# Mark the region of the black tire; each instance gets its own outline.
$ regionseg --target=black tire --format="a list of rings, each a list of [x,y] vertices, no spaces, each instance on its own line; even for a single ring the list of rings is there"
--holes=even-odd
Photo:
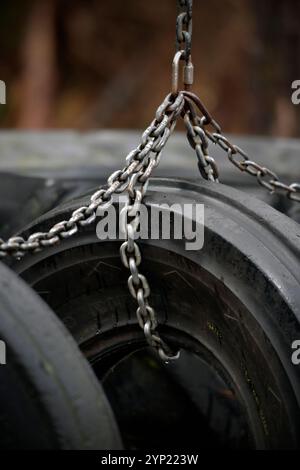
[[[222,376],[242,404],[255,448],[298,448],[300,440],[300,380],[299,367],[292,364],[292,342],[300,337],[300,276],[299,225],[265,204],[226,186],[204,182],[198,183],[164,179],[152,180],[146,199],[147,205],[200,202],[205,205],[205,243],[201,251],[185,251],[183,240],[145,240],[141,242],[143,259],[140,271],[148,277],[151,288],[151,302],[158,314],[161,334],[170,342],[205,358]],[[127,284],[128,273],[119,260],[119,242],[98,241],[93,224],[61,244],[14,263],[14,268],[38,291],[49,291],[43,297],[67,326],[91,362],[112,363],[129,352],[142,345],[143,337],[135,318],[135,304],[128,293]],[[44,231],[54,223],[67,218],[73,209],[87,203],[88,197],[60,207],[41,218],[24,232],[25,236],[34,231]]]
[[[101,386],[97,381],[73,339],[50,309],[35,292],[4,265],[0,263],[0,339],[6,346],[6,364],[0,365],[0,449],[112,449],[121,448],[119,433],[111,410]]]

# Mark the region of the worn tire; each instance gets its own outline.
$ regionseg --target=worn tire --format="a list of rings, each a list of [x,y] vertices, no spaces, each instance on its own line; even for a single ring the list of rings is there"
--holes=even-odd
[[[4,265],[0,263],[0,340],[6,344],[6,364],[0,365],[0,449],[111,449],[121,448],[119,433],[111,410],[101,386],[97,381],[74,341],[65,328],[42,299],[19,278]]]
[[[291,364],[292,342],[300,337],[300,274],[299,225],[262,202],[223,185],[162,179],[151,181],[146,199],[148,207],[161,203],[203,203],[205,208],[205,246],[199,251],[186,251],[182,240],[145,240],[141,242],[143,258],[141,272],[146,275],[151,286],[151,302],[158,314],[161,334],[170,342],[198,353],[217,368],[222,369],[243,403],[255,448],[298,448],[300,441],[300,378],[299,367]],[[53,247],[14,263],[14,268],[38,291],[48,291],[43,297],[67,326],[89,359],[113,357],[117,350],[142,343],[143,336],[136,322],[135,305],[127,290],[127,270],[122,267],[119,257],[119,242],[98,241],[93,225],[81,230],[79,234]],[[25,236],[34,231],[44,231],[54,223],[67,218],[73,209],[87,203],[88,197],[64,205],[45,215],[24,231]]]

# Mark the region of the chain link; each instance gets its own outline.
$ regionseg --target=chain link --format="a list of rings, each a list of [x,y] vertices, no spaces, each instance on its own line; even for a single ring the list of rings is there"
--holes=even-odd
[[[173,60],[172,83],[172,91],[174,95],[178,93],[178,85],[179,61],[185,61],[185,64],[183,68],[183,81],[185,90],[189,90],[194,81],[194,69],[191,57],[192,31],[192,0],[177,0],[178,14],[176,24],[176,53]]]
[[[300,202],[300,183],[286,184],[280,181],[276,173],[252,160],[241,148],[231,142],[223,134],[219,125],[213,118],[198,96],[188,91],[193,79],[193,68],[191,60],[192,18],[192,0],[178,0],[179,10],[176,26],[176,53],[173,61],[172,84],[172,91],[164,100],[156,112],[155,118],[142,135],[140,144],[126,156],[126,167],[116,171],[108,178],[106,187],[101,187],[91,196],[89,204],[74,210],[69,219],[57,223],[45,232],[32,233],[27,239],[19,236],[9,238],[6,242],[0,238],[0,259],[10,255],[19,259],[27,253],[35,253],[47,247],[53,246],[74,235],[83,227],[91,224],[95,221],[97,208],[106,209],[113,203],[112,195],[127,192],[128,201],[120,214],[125,241],[120,248],[121,261],[130,272],[128,283],[129,292],[138,304],[136,313],[139,325],[143,330],[148,344],[156,349],[160,357],[165,361],[179,358],[179,352],[173,352],[160,336],[157,330],[158,323],[155,312],[149,303],[150,289],[147,279],[139,270],[142,258],[141,251],[135,240],[140,221],[139,210],[153,170],[160,162],[162,151],[175,127],[178,118],[182,116],[186,128],[188,141],[197,155],[199,171],[204,179],[219,182],[219,172],[215,161],[209,152],[210,145],[215,144],[227,153],[229,161],[240,170],[254,176],[260,185],[272,192],[283,192],[289,199]],[[183,59],[186,63],[183,70],[185,91],[178,91],[178,77],[179,63]]]
[[[183,59],[188,63],[191,55],[192,33],[192,0],[177,0],[178,14],[176,24],[176,51],[184,50]]]

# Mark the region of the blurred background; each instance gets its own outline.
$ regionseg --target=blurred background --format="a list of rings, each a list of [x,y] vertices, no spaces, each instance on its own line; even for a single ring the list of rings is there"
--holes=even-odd
[[[174,54],[176,0],[14,0],[1,3],[0,28],[1,49],[0,60],[0,79],[5,81],[7,86],[7,104],[0,107],[0,127],[5,128],[33,129],[62,128],[90,129],[107,128],[144,128],[152,119],[156,108],[170,89],[171,62]],[[294,0],[194,0],[194,24],[192,54],[195,67],[195,92],[199,94],[227,132],[300,137],[300,107],[291,103],[291,83],[300,77],[300,1]]]

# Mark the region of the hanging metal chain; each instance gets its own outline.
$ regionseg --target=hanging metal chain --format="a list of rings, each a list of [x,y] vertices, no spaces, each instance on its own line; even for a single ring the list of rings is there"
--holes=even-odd
[[[80,227],[88,225],[94,222],[96,218],[96,212],[98,208],[105,209],[112,203],[112,195],[124,192],[130,184],[132,175],[138,174],[143,174],[148,180],[154,167],[158,164],[161,152],[174,128],[178,117],[183,109],[184,103],[184,97],[181,92],[176,98],[169,94],[157,110],[155,119],[142,135],[141,142],[138,147],[130,152],[126,158],[127,165],[122,170],[118,170],[111,175],[107,181],[107,188],[103,187],[98,190],[91,196],[89,205],[80,207],[74,211],[69,219],[57,223],[46,232],[40,232],[30,235],[27,240],[21,237],[11,237],[6,243],[0,238],[0,258],[10,255],[20,258],[29,252],[35,252],[40,250],[45,247],[56,245],[61,240],[72,236],[77,233]],[[150,157],[151,151],[154,156]]]
[[[207,138],[227,153],[227,156],[230,162],[237,167],[240,171],[245,172],[256,178],[258,183],[265,188],[271,193],[282,193],[292,200],[300,203],[300,183],[295,183],[287,184],[281,181],[276,173],[268,168],[261,165],[253,160],[245,151],[235,144],[230,142],[228,138],[221,132],[221,128],[215,121],[211,122],[208,122],[205,117],[202,117],[199,123]],[[208,130],[209,124],[213,128],[212,132]]]
[[[219,172],[214,158],[209,155],[209,143],[204,130],[199,125],[199,117],[196,112],[195,105],[207,116],[209,116],[208,112],[197,96],[189,92],[183,92],[185,97],[185,103],[184,110],[182,114],[187,132],[187,138],[191,146],[195,151],[198,161],[198,167],[202,177],[207,180],[218,182]]]
[[[46,232],[40,232],[32,234],[26,240],[22,237],[18,236],[9,238],[6,242],[0,239],[0,258],[11,256],[18,258],[22,257],[27,253],[33,253],[39,251],[44,248],[58,244],[62,240],[71,237],[79,231],[80,227],[88,225],[94,222],[96,218],[96,213],[98,208],[105,209],[112,204],[112,195],[125,192],[133,183],[135,175],[143,176],[143,179],[148,180],[154,167],[158,165],[161,155],[162,150],[174,128],[178,117],[181,113],[184,106],[184,96],[181,92],[176,96],[169,94],[157,110],[155,118],[142,135],[141,142],[136,149],[132,150],[126,158],[127,165],[122,170],[118,170],[111,175],[107,181],[107,187],[102,187],[91,196],[89,205],[80,207],[74,211],[69,219],[57,223]]]
[[[148,186],[149,178],[153,169],[159,164],[162,149],[166,143],[170,133],[174,130],[177,119],[183,110],[185,101],[183,93],[176,95],[169,95],[156,113],[156,118],[144,133],[142,137],[142,142],[147,150],[147,156],[152,153],[147,162],[146,168],[142,167],[138,169],[132,175],[129,183],[125,190],[128,195],[128,202],[121,211],[120,215],[122,227],[122,231],[125,235],[125,241],[120,248],[121,259],[125,267],[129,269],[131,274],[128,279],[128,287],[131,295],[137,301],[138,305],[136,313],[139,325],[143,329],[146,340],[150,346],[156,349],[161,359],[167,362],[178,359],[181,351],[174,352],[165,342],[158,333],[157,329],[158,323],[155,311],[150,305],[148,299],[150,295],[150,288],[146,277],[139,272],[139,266],[141,262],[141,253],[139,247],[135,241],[137,231],[140,224],[140,208]],[[166,104],[168,104],[167,108],[171,113],[171,118],[162,117]],[[157,135],[162,135],[158,147],[153,146],[153,140],[157,139]],[[175,99],[174,103],[170,104],[169,101]],[[167,131],[166,135],[164,127]]]
[[[142,260],[140,248],[135,241],[136,232],[140,224],[140,209],[144,195],[147,189],[148,183],[148,176],[141,171],[132,176],[131,183],[127,189],[129,197],[127,205],[121,210],[120,217],[122,224],[122,230],[126,237],[126,241],[122,244],[120,249],[121,259],[125,267],[129,269],[131,274],[128,279],[128,285],[130,293],[137,302],[138,306],[136,313],[139,325],[143,329],[146,340],[150,346],[156,349],[161,359],[166,362],[177,359],[181,353],[178,350],[175,354],[161,337],[157,331],[158,322],[155,311],[149,304],[150,288],[147,278],[139,272],[139,266]],[[154,166],[158,165],[158,160],[154,157]],[[139,181],[138,187],[135,186],[137,181]]]
[[[107,179],[107,186],[99,189],[90,197],[90,203],[75,210],[68,219],[57,223],[46,232],[33,233],[26,239],[20,236],[12,237],[6,242],[0,239],[0,259],[9,256],[20,258],[27,253],[34,253],[48,247],[53,246],[74,235],[84,226],[91,224],[95,221],[98,208],[107,209],[113,202],[112,195],[127,192],[129,202],[121,212],[125,240],[120,249],[121,259],[125,267],[130,270],[128,285],[131,295],[137,300],[138,306],[136,314],[139,324],[143,330],[148,343],[157,350],[163,360],[167,361],[179,358],[179,352],[174,353],[157,332],[158,323],[155,312],[149,303],[150,289],[147,278],[138,271],[142,259],[140,249],[135,240],[140,221],[139,210],[153,170],[159,163],[163,149],[175,127],[178,117],[182,117],[186,127],[188,141],[197,154],[199,171],[204,179],[217,182],[219,177],[217,165],[209,153],[210,144],[216,144],[226,152],[229,160],[242,171],[256,177],[258,182],[271,192],[282,191],[291,199],[300,202],[300,183],[293,183],[289,185],[282,183],[274,172],[250,159],[243,150],[229,141],[222,133],[221,128],[197,96],[188,90],[193,82],[193,65],[191,59],[192,19],[192,0],[178,0],[179,10],[176,26],[176,51],[173,62],[172,77],[172,92],[165,99],[156,112],[155,118],[143,134],[140,143],[126,158],[126,167],[115,172]],[[184,92],[179,88],[179,66],[181,61],[185,61],[183,72]]]
[[[237,167],[240,171],[245,172],[256,178],[258,183],[271,193],[282,193],[293,201],[300,202],[300,183],[296,182],[295,183],[287,184],[281,181],[276,173],[268,168],[256,162],[242,149],[233,143],[223,134],[220,126],[213,118],[199,98],[192,93],[184,91],[185,101],[185,112],[183,116],[187,130],[187,136],[190,143],[195,150],[198,158],[198,166],[201,174],[204,179],[218,181],[218,169],[214,160],[209,154],[208,150],[211,143],[217,145],[224,151],[225,151],[230,162]],[[197,115],[196,107],[201,112],[201,117]]]
[[[192,35],[192,0],[177,0],[178,14],[176,24],[176,52],[184,50],[183,59],[188,63],[191,55]]]

